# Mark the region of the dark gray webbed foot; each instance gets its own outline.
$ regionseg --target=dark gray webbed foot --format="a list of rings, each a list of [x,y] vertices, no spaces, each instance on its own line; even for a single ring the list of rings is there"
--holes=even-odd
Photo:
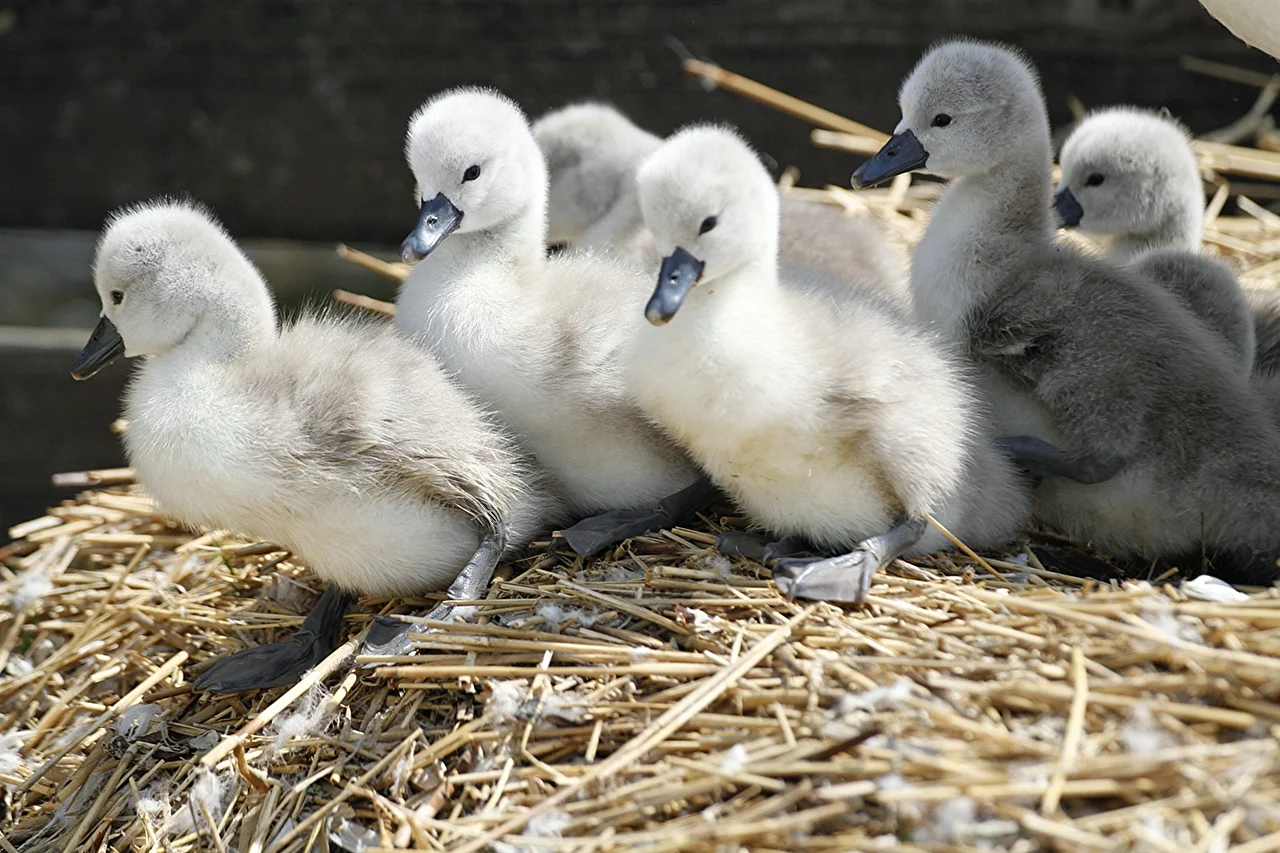
[[[361,651],[362,655],[397,656],[413,654],[414,647],[409,635],[419,628],[416,623],[402,620],[393,617],[380,615],[374,617],[365,638]]]
[[[405,656],[415,654],[416,648],[411,639],[411,634],[417,633],[421,634],[431,630],[418,622],[401,619],[391,616],[380,615],[373,618],[361,650],[361,655],[394,656]],[[432,621],[464,621],[476,612],[474,607],[456,606],[442,602],[421,618]],[[464,596],[456,596],[461,601]]]
[[[911,518],[901,521],[884,533],[864,540],[848,553],[828,558],[783,558],[774,566],[774,579],[781,592],[788,597],[857,604],[864,601],[875,573],[898,557],[921,538],[927,525],[924,519]]]
[[[661,527],[665,517],[660,511],[646,510],[619,510],[602,513],[579,521],[561,531],[572,552],[584,557],[593,556],[613,545],[633,537],[643,535],[651,530]]]
[[[1004,436],[996,441],[1000,449],[1029,474],[1039,479],[1052,478],[1066,479],[1082,484],[1093,485],[1105,482],[1118,474],[1124,468],[1125,460],[1120,456],[1102,453],[1069,455],[1050,443],[1033,436]]]
[[[726,555],[741,557],[765,565],[784,558],[813,553],[817,550],[803,537],[789,536],[779,539],[769,534],[741,531],[729,531],[718,536],[715,547],[718,552]]]
[[[285,641],[249,648],[220,659],[194,681],[194,689],[215,693],[228,693],[265,689],[294,684],[312,667],[321,662],[340,645],[343,617],[354,598],[331,586],[325,592],[294,635]]]
[[[561,532],[575,554],[586,557],[592,556],[617,543],[656,530],[674,527],[686,518],[707,507],[722,495],[707,477],[701,477],[691,485],[663,499],[652,509],[634,509],[610,511],[581,520]]]
[[[506,531],[498,527],[483,536],[475,552],[446,592],[447,599],[455,601],[479,600],[490,583],[506,546]],[[361,651],[362,655],[393,656],[411,655],[416,651],[409,635],[425,631],[417,623],[386,616],[376,616],[370,626]],[[443,602],[426,614],[425,618],[434,621],[466,620],[474,613],[474,607],[453,605]]]
[[[744,531],[729,531],[719,535],[714,546],[717,552],[724,555],[743,558],[763,564],[766,549],[771,544],[773,537],[760,533]]]

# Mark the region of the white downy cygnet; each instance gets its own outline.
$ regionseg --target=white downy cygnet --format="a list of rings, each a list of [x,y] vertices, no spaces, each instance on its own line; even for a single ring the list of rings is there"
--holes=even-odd
[[[146,358],[127,390],[125,448],[140,481],[165,511],[186,524],[228,529],[276,543],[298,555],[330,587],[293,641],[234,654],[201,677],[198,687],[218,691],[259,688],[291,682],[336,646],[341,620],[352,594],[411,595],[448,588],[455,597],[474,598],[486,584],[507,542],[518,544],[558,520],[557,506],[513,441],[449,380],[435,360],[384,325],[331,315],[305,316],[278,331],[272,297],[259,273],[208,211],[189,203],[161,201],[126,209],[110,217],[97,249],[93,282],[103,305],[101,321],[72,369],[75,378],[86,378],[120,355]]]
[[[617,109],[607,104],[590,102],[567,106],[544,115],[533,124],[533,133],[547,161],[549,173],[548,242],[612,250],[639,261],[647,268],[661,261],[652,238],[643,221],[635,186],[635,174],[642,161],[662,144],[661,138],[639,127]],[[849,215],[831,205],[803,201],[783,196],[781,201],[778,260],[784,272],[804,277],[816,286],[852,284],[903,309],[909,307],[906,269],[902,257],[870,220]]]
[[[624,255],[649,260],[653,241],[642,225],[635,185],[635,173],[640,163],[661,144],[661,139],[637,126],[618,110],[604,103],[585,102],[550,111],[533,123],[531,130],[546,161],[548,173],[547,242],[600,250],[615,249]]]
[[[1185,127],[1166,115],[1130,107],[1115,107],[1092,113],[1069,136],[1060,153],[1062,177],[1053,199],[1060,224],[1103,239],[1110,257],[1163,284],[1212,331],[1220,335],[1246,376],[1252,374],[1256,347],[1254,320],[1242,288],[1226,266],[1200,253],[1204,199],[1199,169]]]
[[[1047,115],[1035,72],[1023,56],[1010,48],[961,40],[944,43],[927,52],[903,84],[899,100],[903,117],[887,145],[854,176],[867,185],[919,167],[954,180],[939,203],[916,251],[912,284],[920,317],[947,335],[977,363],[994,419],[1004,435],[1028,434],[1092,460],[1113,460],[1119,473],[1093,486],[1050,477],[1036,490],[1035,511],[1045,520],[1116,555],[1158,558],[1210,552],[1252,578],[1274,578],[1280,545],[1280,438],[1242,375],[1208,331],[1157,283],[1055,241],[1050,205],[1051,150]]]
[[[971,547],[995,546],[1015,537],[1028,511],[1028,498],[1019,474],[986,434],[964,376],[929,336],[874,299],[833,298],[820,292],[780,285],[777,269],[778,194],[758,157],[738,135],[724,128],[694,127],[675,134],[639,169],[638,186],[644,218],[665,258],[646,315],[654,325],[639,332],[628,359],[628,382],[650,415],[687,447],[701,466],[755,521],[773,534],[800,539],[839,557],[813,560],[781,560],[775,574],[783,591],[800,598],[861,601],[877,568],[903,553],[918,555],[949,547],[949,541],[924,521],[929,513]]]
[[[629,395],[622,379],[621,350],[644,320],[641,315],[650,282],[638,268],[610,256],[578,251],[548,257],[544,250],[547,196],[547,168],[523,113],[512,101],[493,91],[466,88],[447,91],[427,101],[410,120],[405,151],[421,203],[419,222],[402,246],[403,259],[416,265],[398,295],[396,323],[402,331],[432,350],[459,379],[490,405],[561,484],[571,513],[578,517],[606,512],[609,524],[566,529],[566,538],[578,553],[591,553],[620,538],[669,524],[715,495],[683,451],[645,416]]]

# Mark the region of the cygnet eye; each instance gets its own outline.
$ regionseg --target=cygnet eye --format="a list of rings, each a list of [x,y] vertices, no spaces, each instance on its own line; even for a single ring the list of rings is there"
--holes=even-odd
[[[480,176],[481,170],[479,166],[473,164],[466,169],[463,175],[462,181],[465,182],[474,181]]]
[[[705,218],[700,225],[698,233],[701,235],[710,231],[716,227],[718,223],[717,217],[713,215]]]
[[[953,118],[949,115],[944,113],[940,113],[935,115],[931,122],[932,126],[941,128],[948,126],[951,122]]]
[[[122,303],[124,296],[123,292],[119,290],[114,290],[109,293],[113,304],[118,305]]]
[[[1094,172],[1089,175],[1086,180],[1086,186],[1098,186],[1104,183],[1105,177],[1103,174]]]

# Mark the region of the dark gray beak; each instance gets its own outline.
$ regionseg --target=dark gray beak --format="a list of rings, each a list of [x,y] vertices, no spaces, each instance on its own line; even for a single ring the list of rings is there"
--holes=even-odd
[[[705,264],[683,248],[677,247],[671,255],[663,259],[656,288],[646,307],[645,316],[652,325],[664,325],[677,313],[689,291],[701,277]]]
[[[1078,226],[1084,214],[1083,209],[1078,200],[1068,187],[1059,185],[1054,195],[1052,207],[1058,217],[1060,227],[1069,228]]]
[[[117,329],[109,319],[102,315],[84,348],[71,365],[71,376],[77,380],[84,380],[94,375],[124,353],[125,345]]]
[[[910,129],[891,137],[874,156],[855,171],[852,178],[855,187],[871,187],[897,176],[925,166],[928,159],[928,154]]]
[[[406,263],[415,263],[424,259],[450,234],[459,227],[464,214],[442,193],[429,200],[424,200],[418,221],[414,229],[402,243],[400,249],[402,260]]]

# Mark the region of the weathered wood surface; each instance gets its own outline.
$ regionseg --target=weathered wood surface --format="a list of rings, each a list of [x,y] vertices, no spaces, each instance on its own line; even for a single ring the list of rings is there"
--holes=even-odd
[[[398,242],[411,219],[411,185],[400,154],[405,120],[427,95],[454,84],[477,83],[501,87],[536,114],[575,98],[609,98],[660,134],[692,119],[713,118],[734,122],[779,162],[801,164],[809,181],[845,182],[852,163],[845,155],[811,150],[803,125],[724,93],[707,93],[683,75],[667,37],[677,38],[695,54],[885,130],[895,124],[897,86],[926,44],[958,32],[1021,43],[1040,66],[1055,120],[1065,121],[1068,92],[1095,106],[1122,100],[1168,107],[1200,131],[1226,123],[1245,111],[1255,91],[1178,70],[1177,55],[1191,53],[1269,71],[1277,66],[1269,57],[1246,48],[1191,0],[617,0],[363,0],[260,0],[256,2],[193,3],[176,0],[27,0],[0,13],[0,161],[6,164],[0,226],[96,228],[111,207],[164,192],[189,192],[214,206],[237,235]]]
[[[111,365],[89,381],[75,382],[69,375],[70,364],[87,339],[89,330],[0,328],[0,543],[7,541],[6,530],[14,524],[39,515],[45,507],[74,494],[73,490],[52,488],[51,477],[54,473],[119,466],[125,462],[119,438],[110,432],[109,425],[118,416],[122,391],[130,369],[126,364]]]

